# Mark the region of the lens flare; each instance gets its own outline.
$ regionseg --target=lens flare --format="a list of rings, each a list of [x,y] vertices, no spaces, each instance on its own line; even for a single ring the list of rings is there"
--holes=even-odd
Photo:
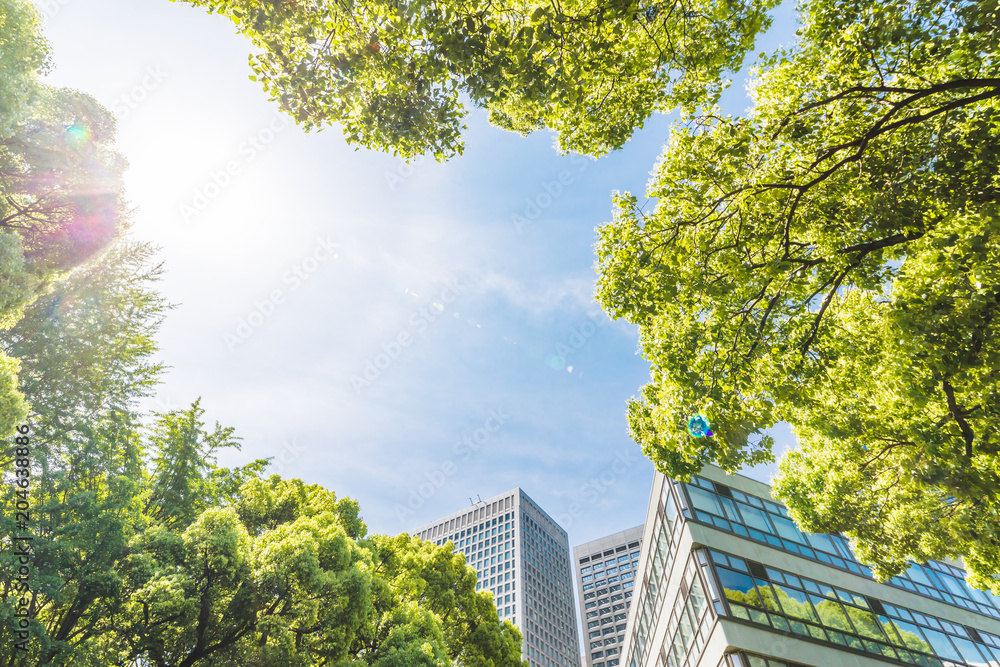
[[[687,427],[689,434],[696,438],[707,437],[711,437],[713,434],[710,428],[709,420],[700,414],[695,414],[689,421]]]
[[[551,354],[546,356],[545,360],[547,365],[554,370],[560,371],[566,369],[566,359],[560,356]]]
[[[91,135],[90,131],[84,126],[78,123],[74,123],[74,124],[66,128],[67,138],[68,143],[75,148],[79,147],[90,141]]]

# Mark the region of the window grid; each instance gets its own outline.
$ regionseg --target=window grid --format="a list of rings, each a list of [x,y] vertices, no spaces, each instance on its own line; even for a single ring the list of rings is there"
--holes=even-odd
[[[691,667],[697,665],[715,620],[696,561],[697,552],[693,552],[685,568],[682,584],[668,618],[666,634],[660,650],[659,661],[667,667]]]
[[[763,656],[743,651],[738,651],[724,656],[718,667],[811,667],[801,664]]]
[[[636,612],[637,616],[633,627],[629,653],[625,663],[631,667],[637,664],[644,664],[651,649],[647,641],[650,634],[655,628],[661,612],[668,578],[672,567],[681,533],[683,519],[680,515],[676,501],[670,487],[672,482],[665,479],[660,496],[645,571],[642,575],[642,580]],[[630,559],[638,567],[638,561]],[[627,582],[626,587],[634,582]]]
[[[835,587],[714,550],[710,550],[714,574],[725,596],[729,617],[835,646],[872,654],[898,663],[934,667],[968,665],[973,667],[1000,662],[1000,637]]]
[[[467,561],[477,572],[476,589],[493,595],[500,619],[509,621],[523,629],[525,657],[532,652],[531,667],[569,667],[576,663],[578,641],[572,599],[572,572],[565,533],[528,499],[522,496],[520,504],[514,494],[484,507],[466,511],[464,515],[441,520],[414,535],[441,545],[451,542],[455,550],[464,554]],[[529,621],[538,633],[527,630]],[[530,573],[531,585],[523,576]]]
[[[838,535],[823,535],[805,534],[798,529],[782,505],[725,486],[695,475],[690,483],[683,485],[691,506],[682,510],[686,518],[704,524],[872,579],[871,569],[859,562],[845,539]],[[1000,620],[1000,600],[988,593],[969,587],[964,580],[964,572],[946,563],[931,561],[926,565],[912,564],[907,572],[884,583]]]

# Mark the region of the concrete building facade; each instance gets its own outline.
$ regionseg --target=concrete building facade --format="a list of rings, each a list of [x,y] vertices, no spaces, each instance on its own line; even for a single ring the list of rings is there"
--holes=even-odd
[[[478,574],[477,590],[489,590],[493,595],[501,620],[509,620],[521,630],[524,638],[522,652],[532,667],[579,667],[578,641],[568,537],[565,531],[519,487],[425,525],[411,534],[440,545],[451,542],[456,550],[462,552]]]
[[[573,561],[576,574],[577,595],[583,634],[583,649],[582,662],[585,667],[614,667],[619,664],[628,611],[630,607],[639,560],[641,542],[644,526],[641,525],[576,546],[573,551]]]
[[[1000,599],[967,586],[959,563],[932,561],[924,565],[913,564],[908,571],[886,583],[875,582],[869,569],[858,562],[843,536],[802,534],[789,518],[786,509],[771,497],[768,486],[741,476],[731,476],[709,466],[687,484],[656,475],[648,507],[635,594],[626,627],[622,666],[633,667],[873,667],[891,664],[931,667],[1000,667]]]

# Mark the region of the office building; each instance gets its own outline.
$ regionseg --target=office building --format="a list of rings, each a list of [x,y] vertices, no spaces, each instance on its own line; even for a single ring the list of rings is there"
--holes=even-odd
[[[708,466],[687,485],[656,474],[648,508],[639,566],[641,574],[626,627],[623,667],[873,667],[891,664],[931,667],[997,667],[1000,663],[1000,599],[967,586],[959,563],[932,561],[924,565],[913,564],[905,573],[885,583],[876,583],[867,567],[858,562],[843,536],[802,534],[790,519],[784,507],[771,498],[768,486],[741,476],[730,476]]]
[[[577,574],[577,594],[583,630],[583,667],[604,667],[617,665],[620,659],[619,652],[623,642],[628,610],[630,606],[640,554],[640,547],[644,526],[640,525],[575,547],[573,551],[574,568]]]
[[[493,595],[501,620],[509,620],[520,628],[524,638],[522,653],[532,667],[579,667],[578,641],[567,533],[521,489],[517,488],[471,506],[422,527],[412,534],[440,545],[452,542],[456,550],[462,552],[478,574],[477,590],[489,590]]]

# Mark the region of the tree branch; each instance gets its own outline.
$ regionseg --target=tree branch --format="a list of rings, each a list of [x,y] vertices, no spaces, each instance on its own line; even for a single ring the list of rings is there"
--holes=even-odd
[[[954,394],[954,390],[951,384],[946,379],[943,383],[943,389],[947,398],[950,414],[958,424],[965,442],[965,456],[971,458],[973,451],[972,445],[975,435],[965,419],[968,413],[965,413],[958,404]]]

